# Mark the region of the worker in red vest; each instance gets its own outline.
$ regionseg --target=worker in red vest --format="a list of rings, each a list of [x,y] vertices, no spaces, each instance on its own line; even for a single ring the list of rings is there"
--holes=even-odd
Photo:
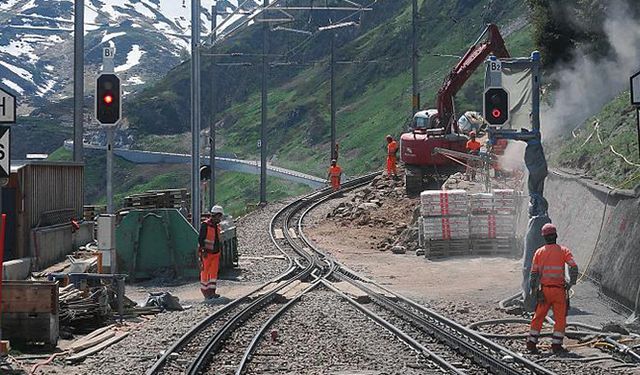
[[[397,178],[397,170],[396,166],[397,160],[397,154],[399,149],[398,144],[391,135],[386,135],[387,145],[387,176]]]
[[[224,214],[223,207],[216,205],[211,208],[210,212],[211,216],[202,222],[199,233],[199,244],[200,274],[201,290],[206,300],[213,299],[219,297],[216,291],[221,252],[222,250],[222,242],[220,238],[221,233],[220,223]]]
[[[335,159],[331,161],[331,165],[329,169],[328,170],[328,174],[327,178],[329,181],[332,187],[333,191],[336,191],[340,189],[340,187],[342,171],[341,166],[337,165],[337,161]]]
[[[534,256],[530,277],[531,294],[536,296],[537,304],[534,317],[531,323],[530,332],[527,342],[527,349],[533,353],[538,353],[537,344],[543,323],[550,308],[553,308],[553,317],[555,321],[552,337],[552,351],[559,354],[567,350],[562,347],[566,324],[566,318],[568,311],[568,301],[567,297],[570,287],[576,284],[578,276],[578,268],[569,249],[556,243],[557,237],[557,228],[552,224],[548,223],[543,226],[541,232],[546,244],[537,250]],[[569,274],[570,280],[567,284],[565,278],[565,264],[569,266]]]

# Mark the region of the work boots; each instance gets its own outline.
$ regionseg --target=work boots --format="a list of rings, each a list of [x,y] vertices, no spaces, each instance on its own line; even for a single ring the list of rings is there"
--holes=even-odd
[[[526,343],[526,347],[530,354],[538,354],[539,352],[538,347],[537,349],[537,344],[531,341],[527,341]]]

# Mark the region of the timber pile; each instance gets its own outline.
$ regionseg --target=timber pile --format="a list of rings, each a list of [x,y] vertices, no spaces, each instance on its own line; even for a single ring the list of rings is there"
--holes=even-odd
[[[109,291],[107,286],[94,287],[86,290],[79,290],[72,284],[59,289],[60,326],[74,332],[87,332],[104,325],[111,315],[111,307],[109,301]]]
[[[180,208],[183,200],[186,204],[188,208],[190,200],[189,195],[185,189],[169,189],[167,190],[154,190],[125,197],[124,202],[125,208],[132,209],[146,209],[169,208]]]
[[[87,357],[96,353],[121,340],[128,335],[128,332],[120,330],[115,325],[111,325],[96,330],[85,336],[73,342],[73,344],[67,349],[73,354],[65,360],[71,363],[79,362],[83,360]]]

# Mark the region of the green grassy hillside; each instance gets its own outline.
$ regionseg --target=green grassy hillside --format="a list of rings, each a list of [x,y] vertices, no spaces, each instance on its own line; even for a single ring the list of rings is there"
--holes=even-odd
[[[339,65],[337,87],[338,121],[338,141],[341,147],[341,163],[350,175],[380,168],[383,162],[384,135],[388,133],[399,135],[410,119],[411,104],[410,46],[411,16],[410,2],[379,2],[378,9],[365,15],[360,31],[345,31],[340,37],[337,60],[376,62]],[[272,68],[269,95],[269,154],[275,164],[319,175],[323,175],[328,162],[330,125],[329,105],[328,38],[320,36],[310,41],[301,54],[293,56],[290,61],[317,61],[309,66],[296,65]],[[525,25],[528,11],[520,0],[480,1],[422,0],[420,6],[421,94],[426,107],[433,107],[436,91],[457,59],[433,54],[461,55],[478,36],[488,21],[501,25],[513,55],[529,55],[532,49],[531,30]],[[255,83],[260,81],[257,66],[228,68],[219,77],[219,96],[225,96],[230,87],[232,100],[218,101],[219,119],[218,148],[224,152],[235,153],[242,158],[256,158],[260,119],[260,98]],[[175,69],[166,79],[139,95],[130,109],[131,127],[137,131],[141,144],[162,143],[148,141],[149,133],[166,134],[169,128],[174,134],[188,129],[189,115],[161,117],[152,113],[155,107],[157,113],[188,111],[189,66],[185,64]],[[458,112],[481,109],[482,74],[478,73],[459,93],[457,99]],[[257,51],[255,30],[249,29],[240,41],[232,40],[222,48],[240,50],[248,46]],[[271,53],[284,52],[300,37],[286,37],[281,44],[273,43]],[[203,97],[210,97],[210,87],[205,82]],[[204,62],[204,77],[208,76],[211,66]],[[204,110],[210,110],[210,104],[205,99]],[[283,38],[273,33],[272,38]]]
[[[552,152],[551,162],[555,165],[579,170],[595,179],[609,184],[615,187],[630,189],[640,185],[640,157],[638,153],[638,140],[636,132],[636,117],[635,110],[629,103],[629,92],[625,92],[604,107],[601,112],[590,119],[572,135],[563,140],[558,152]]]

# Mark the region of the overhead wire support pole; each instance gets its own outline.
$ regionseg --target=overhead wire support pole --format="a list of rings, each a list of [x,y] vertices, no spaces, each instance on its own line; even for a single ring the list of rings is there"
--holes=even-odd
[[[210,153],[209,151],[210,169],[211,171],[209,197],[211,206],[215,205],[215,184],[216,186],[215,169],[216,141],[215,129],[217,109],[216,107],[217,103],[216,72],[216,57],[213,55],[211,70],[211,110],[209,135]],[[217,1],[214,1],[211,10],[211,25],[212,35],[211,33],[212,48],[215,49],[216,30],[217,22]],[[215,50],[211,51],[215,54]]]
[[[74,133],[73,160],[76,162],[83,162],[84,158],[83,151],[83,127],[84,87],[84,0],[75,0],[74,5],[74,97]]]
[[[412,116],[416,114],[420,109],[420,96],[418,84],[418,65],[419,61],[418,48],[418,0],[412,0]]]
[[[268,39],[269,25],[265,22],[263,26],[262,76],[261,93],[261,120],[260,143],[260,158],[261,162],[260,169],[260,204],[263,205],[267,203],[266,191],[267,177],[267,139],[266,139],[268,115],[267,109],[268,105],[267,87],[268,81],[268,62],[267,58],[268,48]],[[264,8],[269,7],[269,0],[264,0]]]
[[[331,143],[330,160],[337,160],[336,145],[336,102],[335,98],[336,94],[335,77],[336,60],[335,57],[335,33],[331,32],[331,52],[330,75],[330,107],[331,115]]]
[[[192,224],[194,228],[199,228],[200,222],[200,183],[199,179],[200,157],[200,146],[199,142],[200,130],[200,89],[201,85],[200,76],[200,31],[200,0],[192,0],[191,4],[192,8],[192,15],[191,25],[192,29],[191,42],[191,48],[192,54],[191,59],[191,130],[192,134],[191,187],[191,204]]]

